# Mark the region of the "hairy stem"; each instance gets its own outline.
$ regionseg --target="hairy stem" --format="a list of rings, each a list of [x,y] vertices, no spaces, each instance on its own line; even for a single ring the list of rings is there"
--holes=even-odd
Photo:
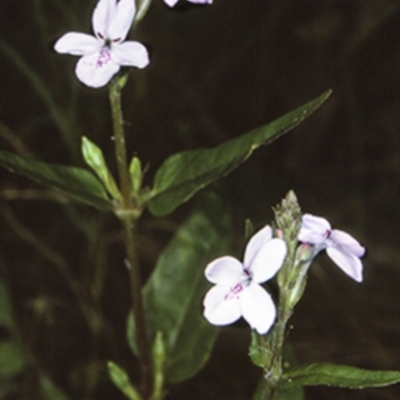
[[[279,304],[278,318],[273,330],[267,340],[267,349],[268,347],[273,355],[269,364],[265,369],[265,384],[262,397],[263,400],[272,400],[276,391],[283,372],[282,368],[283,348],[286,332],[287,323],[291,315],[291,310],[288,310],[286,297],[285,293],[281,293]]]
[[[128,168],[121,103],[121,93],[124,77],[115,79],[110,83],[109,90],[109,94],[112,112],[116,158],[117,162],[122,200],[121,208],[117,213],[122,222],[125,232],[125,240],[127,259],[127,265],[129,270],[132,302],[136,331],[136,341],[141,367],[141,372],[142,394],[146,399],[151,392],[151,365],[149,348],[146,333],[144,316],[139,263],[136,245],[136,222],[137,218],[131,196],[131,181]]]

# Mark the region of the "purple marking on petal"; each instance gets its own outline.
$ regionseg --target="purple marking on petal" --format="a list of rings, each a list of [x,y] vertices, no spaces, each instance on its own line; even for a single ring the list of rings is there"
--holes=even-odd
[[[239,283],[233,287],[230,288],[230,292],[226,295],[224,296],[224,300],[226,301],[231,300],[234,298],[238,299],[239,298],[239,294],[244,290],[244,286],[240,283]]]
[[[104,48],[102,49],[101,49],[99,53],[99,57],[97,61],[96,67],[101,68],[106,64],[111,61],[111,54],[109,50],[110,49]]]

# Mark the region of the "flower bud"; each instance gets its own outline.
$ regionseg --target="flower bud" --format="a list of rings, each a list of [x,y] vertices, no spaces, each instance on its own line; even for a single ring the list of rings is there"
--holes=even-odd
[[[132,187],[132,192],[134,195],[138,194],[141,188],[143,177],[143,176],[140,159],[136,157],[133,157],[130,164],[129,171],[131,179]]]
[[[276,223],[278,229],[282,231],[285,239],[289,242],[297,242],[297,238],[301,223],[301,210],[299,205],[295,194],[293,191],[289,191],[286,196],[281,202],[281,204],[276,206],[274,210]]]

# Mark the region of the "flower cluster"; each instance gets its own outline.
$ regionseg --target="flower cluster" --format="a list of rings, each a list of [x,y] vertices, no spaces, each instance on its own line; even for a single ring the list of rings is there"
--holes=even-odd
[[[205,270],[205,275],[208,280],[215,285],[207,293],[203,301],[205,318],[213,325],[221,326],[233,323],[242,317],[260,334],[266,334],[273,324],[276,316],[276,309],[271,297],[260,284],[272,278],[282,266],[287,252],[285,242],[279,238],[273,238],[273,233],[270,226],[266,226],[255,234],[250,240],[246,248],[243,263],[230,256],[221,257],[208,264]],[[357,282],[361,282],[363,267],[360,259],[365,253],[365,248],[360,245],[358,241],[348,234],[339,230],[333,230],[330,224],[326,219],[308,214],[304,214],[302,220],[298,240],[310,249],[310,254],[313,258],[321,251],[325,249],[329,257],[349,276]]]

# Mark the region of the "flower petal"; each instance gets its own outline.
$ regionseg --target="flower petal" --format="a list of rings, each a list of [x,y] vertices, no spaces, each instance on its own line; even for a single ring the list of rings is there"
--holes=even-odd
[[[331,226],[329,222],[325,218],[314,216],[310,214],[305,214],[302,218],[302,222],[300,231],[298,237],[299,242],[304,242],[312,244],[321,244],[325,242],[326,238],[326,233],[331,231]]]
[[[213,283],[222,285],[231,286],[244,281],[248,279],[248,276],[245,274],[242,263],[235,258],[230,256],[224,256],[217,259],[208,264],[205,270],[205,275],[208,280]]]
[[[55,51],[59,53],[63,53],[75,55],[87,55],[95,52],[99,50],[101,46],[101,42],[100,42],[93,36],[82,33],[76,32],[69,32],[58,39],[54,46]]]
[[[239,297],[229,296],[230,292],[230,288],[217,285],[208,290],[203,302],[204,307],[205,307],[203,315],[211,324],[219,326],[233,323],[241,317],[240,304]]]
[[[285,242],[281,239],[275,237],[265,244],[257,254],[253,262],[249,268],[251,273],[253,277],[253,281],[257,283],[261,283],[272,278],[282,266],[287,251]]]
[[[333,247],[328,247],[326,250],[328,255],[335,263],[338,267],[344,271],[347,275],[353,279],[358,282],[362,282],[363,278],[363,267],[362,263],[359,258],[354,255]]]
[[[168,6],[172,7],[177,4],[179,0],[164,0],[164,1]]]
[[[149,64],[149,55],[147,50],[145,46],[138,42],[134,41],[128,41],[112,47],[112,54],[113,60],[117,63],[121,65],[128,66],[133,66],[141,69],[145,67]]]
[[[265,243],[272,239],[273,234],[272,233],[272,228],[267,225],[261,229],[252,236],[248,243],[246,247],[244,258],[244,264],[246,267],[250,267],[253,261],[257,254]]]
[[[339,230],[333,230],[331,233],[330,238],[335,244],[337,246],[344,249],[347,252],[352,254],[357,257],[362,257],[365,253],[365,248],[353,237],[347,233]]]
[[[115,16],[109,25],[107,34],[109,39],[123,41],[126,37],[132,25],[133,20],[135,15],[136,9],[134,0],[120,0],[117,5],[116,12]]]
[[[101,39],[110,39],[108,36],[108,31],[110,26],[114,20],[116,16],[117,11],[117,7],[116,0],[99,0],[93,12],[92,17],[92,24],[93,30],[96,36]]]
[[[264,288],[257,284],[252,284],[244,290],[240,299],[241,311],[243,317],[253,329],[256,329],[259,334],[265,334],[268,332],[274,321],[276,316],[276,309],[271,297]]]
[[[75,71],[79,80],[89,87],[98,88],[107,84],[115,73],[119,72],[120,66],[111,59],[108,49],[103,49],[98,52],[87,56],[84,56],[78,60]]]

